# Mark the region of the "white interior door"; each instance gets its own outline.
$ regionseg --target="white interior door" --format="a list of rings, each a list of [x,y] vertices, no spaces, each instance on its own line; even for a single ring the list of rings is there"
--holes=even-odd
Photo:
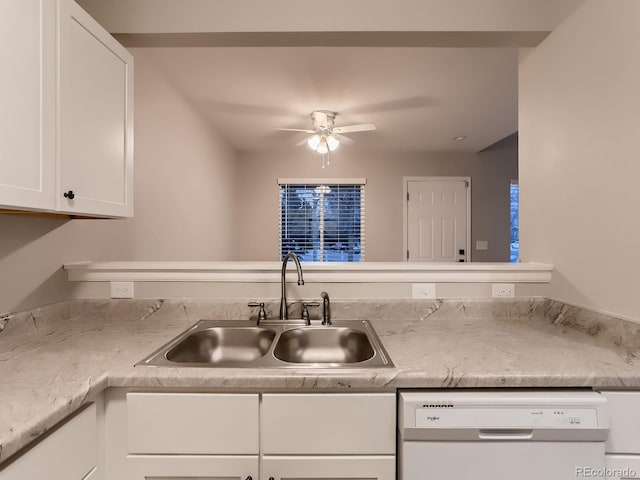
[[[470,180],[462,178],[431,177],[433,178],[407,181],[407,214],[406,218],[407,238],[407,260],[423,262],[462,262],[469,261],[469,221],[468,223],[470,192]]]

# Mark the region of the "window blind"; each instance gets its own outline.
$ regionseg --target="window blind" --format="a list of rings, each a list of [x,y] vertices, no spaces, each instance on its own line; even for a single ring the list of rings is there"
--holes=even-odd
[[[289,252],[295,252],[303,261],[318,262],[330,261],[339,262],[358,262],[364,260],[365,250],[365,187],[364,182],[356,184],[337,182],[306,182],[290,180],[291,183],[280,183],[280,260]]]

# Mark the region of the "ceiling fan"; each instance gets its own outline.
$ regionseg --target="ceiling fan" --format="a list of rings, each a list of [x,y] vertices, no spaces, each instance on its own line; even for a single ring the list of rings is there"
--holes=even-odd
[[[318,110],[311,113],[311,117],[313,126],[312,129],[279,128],[278,130],[285,131],[303,132],[311,135],[298,144],[306,144],[313,150],[323,155],[327,155],[338,147],[341,141],[345,143],[353,141],[342,134],[376,130],[375,124],[369,123],[339,126],[335,126],[335,119],[338,113],[324,110]]]

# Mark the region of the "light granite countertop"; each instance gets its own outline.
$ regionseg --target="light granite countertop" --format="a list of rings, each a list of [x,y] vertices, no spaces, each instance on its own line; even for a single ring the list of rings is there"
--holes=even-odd
[[[107,387],[158,388],[282,390],[286,389],[367,390],[371,391],[403,388],[584,387],[607,388],[640,388],[640,325],[603,316],[547,300],[538,299],[511,301],[439,301],[333,302],[334,318],[370,319],[396,367],[376,369],[250,369],[134,367],[136,363],[200,319],[247,319],[249,311],[245,304],[178,300],[114,300],[70,301],[0,318],[0,463],[31,442]],[[274,312],[278,305],[270,304],[269,309]]]

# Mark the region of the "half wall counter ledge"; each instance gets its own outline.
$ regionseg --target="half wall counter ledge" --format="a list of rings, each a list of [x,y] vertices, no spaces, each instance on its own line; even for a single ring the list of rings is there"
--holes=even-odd
[[[383,262],[342,263],[338,262],[304,262],[305,277],[311,282],[364,283],[449,282],[457,283],[474,282],[550,283],[553,265],[534,263],[429,263]],[[220,282],[257,282],[280,283],[281,262],[200,262],[152,261],[91,262],[87,261],[65,264],[64,268],[68,273],[68,281],[197,281]]]
[[[329,291],[336,298],[366,299],[493,298],[528,297],[547,297],[546,290],[552,278],[553,265],[530,263],[410,263],[405,262],[319,263],[303,263],[306,286],[290,285],[297,298],[319,298],[321,290]],[[281,262],[228,262],[124,261],[120,262],[78,262],[64,265],[69,281],[74,283],[74,293],[77,298],[92,298],[109,297],[109,289],[112,282],[135,282],[136,298],[199,298],[223,297],[228,298],[277,298],[280,281]],[[295,283],[293,272],[288,272],[286,281]]]

